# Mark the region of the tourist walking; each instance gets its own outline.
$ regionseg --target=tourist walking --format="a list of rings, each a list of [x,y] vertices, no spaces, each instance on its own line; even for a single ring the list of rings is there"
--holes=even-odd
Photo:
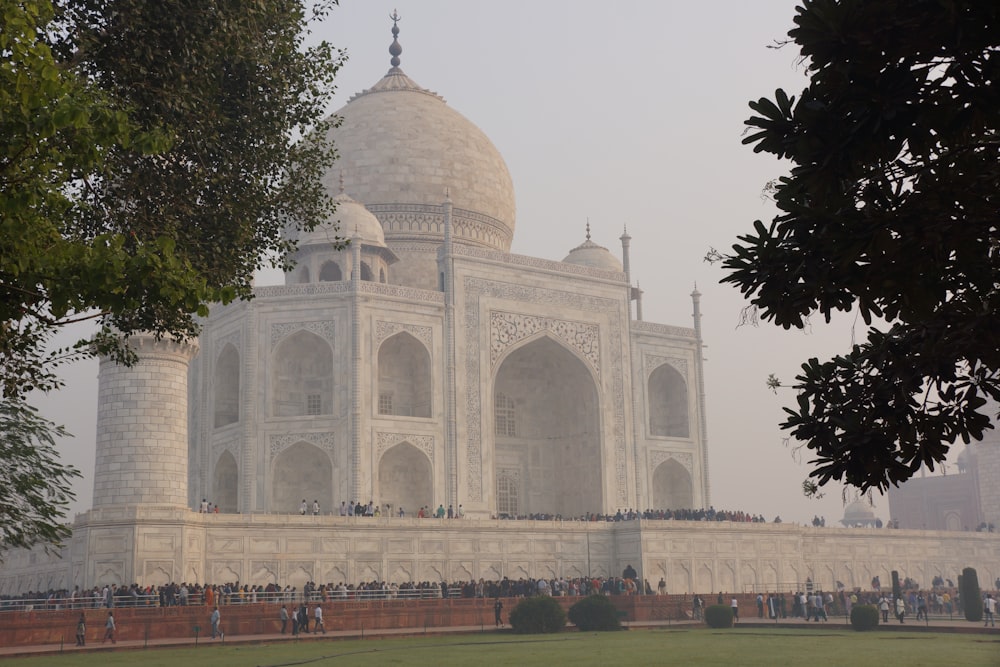
[[[984,628],[988,625],[995,627],[995,617],[997,610],[997,600],[990,594],[988,594],[984,602]]]
[[[325,636],[326,633],[323,617],[323,611],[321,605],[317,604],[314,611],[314,617],[313,634],[321,630]]]
[[[288,612],[286,606],[283,604],[279,612],[279,618],[281,625],[280,634],[285,634],[289,618]]]
[[[221,616],[218,606],[215,606],[210,618],[211,628],[211,638],[214,639],[218,636],[219,638],[224,639],[224,634],[220,628]]]
[[[105,626],[105,632],[102,644],[107,642],[110,639],[114,645],[116,641],[115,635],[116,629],[115,620],[113,616],[113,612],[109,611],[108,614]]]
[[[86,622],[85,617],[83,613],[81,613],[76,626],[76,646],[85,646]]]
[[[503,604],[500,598],[498,596],[495,600],[494,607],[495,624],[497,628],[502,628],[503,626],[502,616]]]

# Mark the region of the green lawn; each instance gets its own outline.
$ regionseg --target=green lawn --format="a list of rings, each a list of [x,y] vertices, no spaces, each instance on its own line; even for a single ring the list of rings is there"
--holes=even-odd
[[[939,667],[950,665],[1000,667],[1000,635],[829,631],[751,629],[715,630],[699,629],[634,630],[629,632],[522,636],[494,634],[420,638],[241,645],[208,644],[187,650],[158,649],[1,660],[2,667],[89,667],[114,667],[141,664],[145,667],[272,667],[298,665],[372,666],[395,665],[442,667],[476,665],[483,667],[498,665],[526,666],[689,665],[729,667],[773,666],[777,665],[883,667],[893,665]]]

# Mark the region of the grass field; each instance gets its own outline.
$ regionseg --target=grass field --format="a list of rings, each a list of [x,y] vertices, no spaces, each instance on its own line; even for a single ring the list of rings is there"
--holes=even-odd
[[[713,630],[700,628],[644,630],[614,633],[566,633],[555,635],[521,636],[498,634],[419,638],[246,645],[209,644],[189,649],[166,649],[3,659],[2,667],[112,667],[138,665],[145,667],[286,667],[306,665],[346,667],[396,665],[437,667],[510,665],[515,666],[699,665],[726,667],[800,665],[804,667],[838,666],[859,667],[944,667],[959,665],[966,667],[1000,667],[1000,635],[827,631],[753,629]]]

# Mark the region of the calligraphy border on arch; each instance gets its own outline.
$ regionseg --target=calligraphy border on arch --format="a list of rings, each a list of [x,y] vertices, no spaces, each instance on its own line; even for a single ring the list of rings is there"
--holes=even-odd
[[[680,373],[686,383],[689,382],[687,360],[679,357],[669,357],[653,355],[645,355],[645,380],[648,382],[651,372],[664,364],[668,364]]]
[[[654,451],[649,452],[650,464],[650,470],[655,472],[655,470],[659,465],[668,460],[675,460],[685,468],[691,476],[693,481],[694,477],[693,466],[693,457],[691,453],[681,452]]]
[[[432,346],[432,328],[428,326],[382,321],[378,319],[375,323],[375,346],[377,347],[387,338],[399,332],[405,332],[409,333],[422,342],[430,353]]]
[[[434,459],[434,437],[429,435],[425,435],[405,433],[399,433],[376,431],[376,444],[375,459],[377,464],[380,461],[385,451],[398,444],[405,442],[409,443],[428,456],[432,463]]]
[[[562,319],[490,310],[490,354],[491,368],[495,368],[497,361],[506,349],[536,333],[544,331],[552,334],[575,349],[590,363],[596,373],[600,378],[600,345],[599,326],[595,324]]]
[[[319,432],[315,433],[301,433],[275,434],[269,436],[269,446],[270,460],[272,461],[281,453],[289,447],[298,442],[303,441],[318,447],[332,453],[335,447],[336,441],[335,432]]]
[[[272,323],[270,329],[270,348],[272,349],[282,340],[290,334],[296,331],[303,330],[311,332],[327,340],[331,345],[335,343],[335,322],[331,320],[326,320],[322,321],[294,322]]]
[[[609,368],[612,383],[613,403],[612,424],[615,480],[617,487],[615,504],[627,505],[625,424],[625,406],[622,343],[621,305],[618,300],[555,290],[489,280],[477,277],[466,277],[463,283],[466,296],[465,305],[465,332],[467,344],[466,363],[467,387],[481,387],[480,363],[481,345],[480,299],[485,296],[525,303],[558,305],[603,314],[616,312],[619,322],[609,328],[610,359]],[[470,501],[483,501],[482,410],[481,391],[467,391],[466,404],[466,418],[468,429],[468,437],[466,458],[468,470],[467,489]]]

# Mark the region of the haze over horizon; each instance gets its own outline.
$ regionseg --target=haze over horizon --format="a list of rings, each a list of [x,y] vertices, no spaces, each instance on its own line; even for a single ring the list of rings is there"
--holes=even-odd
[[[623,227],[631,236],[631,274],[644,291],[643,320],[692,327],[690,292],[700,290],[705,343],[710,494],[713,506],[806,524],[817,514],[834,526],[843,514],[840,486],[827,485],[823,500],[804,499],[800,485],[809,472],[807,451],[798,462],[780,427],[783,406],[795,400],[790,390],[769,391],[765,380],[772,373],[788,383],[806,359],[845,353],[866,328],[849,313],[801,331],[785,331],[767,324],[738,327],[745,302],[734,288],[720,285],[721,269],[702,260],[710,248],[727,249],[759,219],[769,222],[775,209],[762,194],[767,183],[787,172],[789,167],[740,144],[749,102],[780,88],[797,97],[807,79],[795,45],[775,48],[791,27],[796,3],[788,0],[713,3],[568,1],[487,3],[438,0],[342,0],[314,35],[348,50],[349,60],[340,73],[331,111],[343,106],[351,95],[373,85],[389,69],[390,13],[399,10],[402,70],[420,85],[436,92],[488,135],[507,161],[517,196],[517,223],[512,252],[559,261],[583,240],[588,220],[593,241],[620,255]],[[64,459],[84,471],[72,511],[89,509],[93,483],[97,362],[92,360],[67,368],[65,389],[34,401],[46,415],[77,436],[60,444]],[[874,511],[884,521],[889,519],[887,501],[876,496]],[[281,274],[262,274],[258,284],[279,284]],[[948,456],[952,461],[963,448],[959,443]]]

